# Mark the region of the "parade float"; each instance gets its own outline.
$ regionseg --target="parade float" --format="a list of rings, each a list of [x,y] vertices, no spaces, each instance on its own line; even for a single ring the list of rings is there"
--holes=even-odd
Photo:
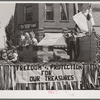
[[[0,67],[0,72],[1,76],[0,79],[2,80],[0,83],[0,90],[4,89],[5,90],[9,89],[18,90],[90,90],[99,89],[100,85],[100,73],[99,75],[100,71],[99,69],[100,65],[98,62],[99,58],[99,36],[97,30],[93,26],[91,32],[87,25],[87,21],[85,17],[81,14],[83,13],[79,13],[78,19],[74,17],[75,22],[82,31],[77,35],[78,41],[79,39],[78,50],[77,49],[78,54],[77,59],[76,59],[69,61],[70,57],[69,53],[68,52],[68,44],[66,43],[64,34],[60,33],[46,33],[43,39],[36,45],[22,45],[18,47],[19,60],[20,62],[15,64],[9,63],[1,64]],[[27,34],[27,39],[29,39],[28,35]],[[85,28],[85,34],[83,31]],[[81,18],[83,18],[83,23],[82,20]],[[79,19],[81,20],[80,22]],[[65,33],[68,34],[70,33]]]

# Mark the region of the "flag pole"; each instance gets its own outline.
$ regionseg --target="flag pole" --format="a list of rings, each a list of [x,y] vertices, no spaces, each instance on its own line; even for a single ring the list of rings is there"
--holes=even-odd
[[[91,32],[91,27],[89,27],[89,31],[90,39],[90,63],[91,61],[91,34],[92,30]],[[89,10],[90,12],[91,5],[90,3],[89,6]]]
[[[89,52],[90,56],[89,59],[91,63],[91,34],[92,30],[91,32],[91,26],[89,25],[89,21],[87,21],[88,28],[89,36],[89,42],[90,46],[89,49],[90,49]],[[89,4],[88,13],[89,14],[91,6],[91,4]]]
[[[89,38],[90,46],[89,50],[90,48],[90,53],[89,53],[90,55],[90,63],[92,59],[91,58],[92,58],[91,53],[92,55],[91,50],[91,42],[92,30],[92,26],[89,25],[89,20],[88,22],[88,26],[89,32],[89,36],[90,40]],[[91,75],[89,74],[88,73],[89,77],[89,81],[94,87],[94,84],[91,79]],[[89,13],[91,8],[91,4],[89,4],[89,12],[87,13]],[[89,65],[89,69],[91,68]],[[89,71],[90,71],[91,70],[89,70]]]

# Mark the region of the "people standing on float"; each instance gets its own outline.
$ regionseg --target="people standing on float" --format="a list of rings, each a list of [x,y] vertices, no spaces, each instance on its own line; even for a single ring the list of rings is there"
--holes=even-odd
[[[76,40],[77,37],[74,29],[72,32],[71,30],[71,34],[72,36],[70,38],[70,42],[69,46],[70,50],[69,53],[70,51],[70,60],[73,61],[71,60],[76,60],[77,55],[76,44],[77,46],[76,42],[77,38]]]
[[[10,59],[11,62],[16,63],[18,60],[18,54],[16,50],[13,50],[12,58],[13,57],[11,61]]]
[[[7,50],[3,50],[2,53],[2,58],[7,61],[8,57],[7,56]]]
[[[21,38],[20,45],[23,46],[25,45],[25,37],[22,33]]]
[[[25,46],[26,46],[30,45],[31,41],[31,40],[30,36],[28,32],[26,32],[25,35]]]
[[[36,46],[37,44],[38,43],[36,37],[35,39],[35,35],[33,31],[31,32],[30,32],[31,44]]]

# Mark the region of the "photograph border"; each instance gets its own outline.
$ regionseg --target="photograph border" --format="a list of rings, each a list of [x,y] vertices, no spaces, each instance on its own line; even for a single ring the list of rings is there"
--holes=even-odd
[[[38,90],[32,91],[24,91],[20,90],[22,91],[16,90],[18,91],[13,90],[15,91],[11,90],[12,91],[1,90],[0,93],[0,99],[3,100],[1,99],[6,100],[20,100],[22,99],[27,100],[31,99],[29,100],[35,100],[35,99],[39,100],[43,99],[50,100],[56,99],[54,100],[58,99],[56,100],[60,99],[58,100],[66,100],[64,99],[69,100],[69,99],[72,100],[76,99],[85,100],[91,99],[93,100],[100,99],[100,91],[98,90],[91,90],[93,91],[87,90],[82,90],[84,91],[78,90],[80,91],[76,90],[78,91],[74,90],[73,91],[67,90],[60,90],[62,91],[58,90],[60,91],[53,90],[55,91],[51,90],[50,94],[49,92],[50,90],[43,91],[45,90],[39,91],[41,90],[37,91]],[[84,3],[90,2],[94,2],[94,0],[87,0],[88,1],[82,0],[81,1],[79,0],[56,0],[50,1],[52,0],[0,0],[0,3],[11,3],[15,2],[22,3],[20,2],[25,3],[23,2],[27,3],[26,2],[32,3],[30,2],[34,3],[33,2],[37,3],[38,1],[38,3],[41,2],[39,3],[46,2],[53,2],[53,3],[57,1],[57,3],[62,2],[66,2],[70,3],[71,1],[71,3],[76,2],[86,2]],[[100,3],[100,1],[99,0],[95,0],[96,2]]]

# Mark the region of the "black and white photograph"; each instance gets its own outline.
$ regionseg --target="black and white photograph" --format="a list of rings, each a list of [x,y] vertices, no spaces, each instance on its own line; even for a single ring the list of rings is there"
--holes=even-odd
[[[1,3],[0,1],[0,90],[26,90],[24,91],[31,90],[45,90],[52,94],[52,90],[56,90],[55,94],[59,90],[87,90],[96,90],[94,91],[100,90],[100,3],[90,2],[83,3],[77,2],[73,3],[65,2],[60,3],[48,2],[40,3],[32,2],[25,2]]]

